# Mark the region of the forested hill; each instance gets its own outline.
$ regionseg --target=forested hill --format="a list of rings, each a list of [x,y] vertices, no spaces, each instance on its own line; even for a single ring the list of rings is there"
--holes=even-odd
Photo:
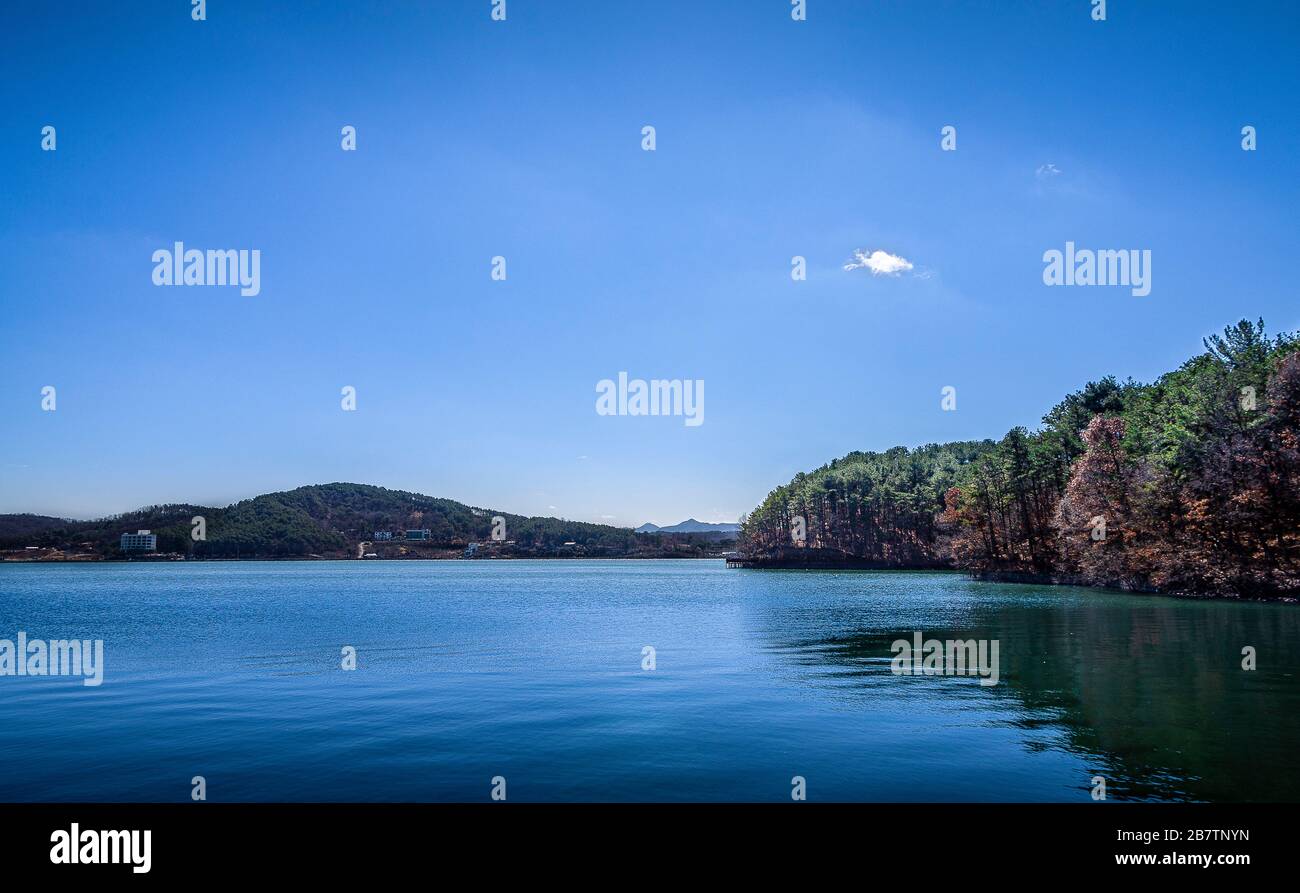
[[[912,450],[899,446],[884,452],[853,452],[811,472],[797,474],[790,484],[779,487],[743,522],[740,548],[746,556],[788,557],[797,561],[820,559],[833,562],[845,557],[891,567],[924,567],[948,565],[948,556],[940,540],[938,515],[946,495],[974,461],[996,450],[993,441],[974,441],[925,446]],[[799,544],[798,526],[802,526],[804,542]]]
[[[440,552],[463,549],[471,541],[483,544],[484,554],[520,556],[566,556],[681,555],[692,557],[718,548],[697,537],[681,535],[657,541],[636,536],[631,529],[542,517],[526,517],[413,493],[360,484],[333,483],[262,495],[224,508],[184,505],[154,506],[110,518],[91,521],[73,521],[29,515],[0,515],[0,549],[23,549],[29,546],[110,556],[119,554],[120,534],[146,528],[158,535],[158,551],[200,558],[303,557],[355,557],[359,543],[373,541],[376,531],[392,532],[393,542],[374,542],[365,549],[385,557],[441,557]],[[402,541],[406,529],[431,531],[428,542],[410,543]],[[492,542],[493,517],[505,518],[504,542]],[[206,539],[195,541],[191,534],[195,516],[204,518]]]
[[[999,442],[956,443],[874,453],[852,453],[776,489],[744,520],[739,551],[757,564],[859,564],[903,567],[952,566],[990,577],[1037,579],[1140,590],[1267,598],[1300,595],[1300,345],[1295,333],[1268,337],[1263,324],[1244,321],[1204,340],[1204,351],[1148,385],[1105,377],[1064,398],[1044,416],[1039,429],[1013,428]]]

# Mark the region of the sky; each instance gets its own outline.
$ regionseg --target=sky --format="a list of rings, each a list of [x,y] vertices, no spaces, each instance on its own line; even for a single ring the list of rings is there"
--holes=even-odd
[[[507,0],[505,21],[492,20],[492,0],[296,4],[209,0],[206,21],[193,21],[189,0],[105,4],[52,0],[0,10],[0,511],[93,518],[169,501],[222,506],[260,493],[331,481],[368,482],[512,512],[620,524],[733,521],[794,475],[852,451],[1001,436],[1014,425],[1033,427],[1063,395],[1107,374],[1148,381],[1200,351],[1201,338],[1243,317],[1263,317],[1272,331],[1300,329],[1296,283],[1299,13],[1294,3],[1109,1],[1105,21],[1093,21],[1091,0],[971,2],[807,0],[805,21],[792,20],[789,0],[630,3]],[[178,241],[197,249],[259,249],[261,289],[154,285],[153,253]],[[1070,241],[1081,248],[1150,250],[1152,289],[1044,285],[1044,253]],[[703,419],[597,414],[597,383],[619,376],[704,382]],[[942,388],[956,388],[956,411],[941,409]],[[356,151],[342,149],[342,127],[356,128]],[[806,280],[792,278],[792,257],[806,258]],[[342,409],[342,388],[355,387],[356,410]],[[55,151],[42,149],[43,127],[55,127]],[[1256,150],[1241,148],[1246,125],[1256,128]],[[505,257],[506,279],[492,279],[493,257]],[[42,409],[44,387],[55,387],[55,410]],[[956,128],[955,150],[940,145],[946,126]]]

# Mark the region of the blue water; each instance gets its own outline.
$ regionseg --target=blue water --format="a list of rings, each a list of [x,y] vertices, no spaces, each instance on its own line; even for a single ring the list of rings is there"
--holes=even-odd
[[[104,639],[106,679],[97,689],[67,677],[0,677],[0,801],[188,801],[193,776],[204,776],[210,801],[484,801],[501,775],[510,801],[789,801],[793,776],[804,776],[809,801],[1089,801],[1093,775],[1104,776],[1109,800],[1300,800],[1295,762],[1300,730],[1300,607],[1184,601],[1087,590],[983,583],[944,573],[738,571],[707,561],[413,561],[130,564],[0,564],[0,637]],[[972,678],[892,675],[889,643],[918,631],[941,638],[994,638],[1000,643],[1001,682],[985,688]],[[1241,669],[1241,648],[1250,645],[1258,653],[1258,670]],[[340,669],[342,646],[357,648],[357,670]],[[641,669],[646,645],[656,649],[656,669]]]

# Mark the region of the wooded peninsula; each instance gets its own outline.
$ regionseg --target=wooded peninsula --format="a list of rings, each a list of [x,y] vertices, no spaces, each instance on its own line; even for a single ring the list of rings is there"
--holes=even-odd
[[[1001,439],[894,448],[883,452],[853,452],[777,488],[743,521],[739,550],[746,567],[801,567],[958,568],[983,578],[1061,583],[1167,593],[1265,599],[1300,597],[1300,340],[1295,333],[1266,336],[1264,322],[1242,321],[1203,341],[1204,351],[1148,385],[1106,377],[1067,396],[1044,416],[1038,431],[1014,428]]]

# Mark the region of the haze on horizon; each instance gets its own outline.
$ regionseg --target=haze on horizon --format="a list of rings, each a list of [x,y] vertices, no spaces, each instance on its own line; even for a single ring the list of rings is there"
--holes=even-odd
[[[736,521],[778,484],[851,451],[1000,437],[1013,425],[1033,426],[1065,394],[1108,374],[1148,381],[1197,352],[1201,338],[1241,318],[1264,318],[1272,332],[1300,328],[1291,263],[1298,240],[1296,23],[1255,5],[1111,4],[1108,22],[1090,21],[1087,2],[878,5],[819,0],[795,23],[784,4],[666,2],[650,8],[510,2],[508,22],[492,23],[487,2],[391,3],[312,11],[227,1],[194,23],[183,5],[152,0],[121,9],[59,1],[5,13],[0,36],[0,184],[0,307],[0,510],[90,519],[170,501],[223,506],[257,494],[334,481],[369,483],[518,513],[622,525]],[[596,414],[596,384],[624,370],[633,377],[705,381],[705,422]],[[153,286],[151,253],[179,241],[201,249],[259,249],[261,290]],[[1151,251],[1153,289],[1045,287],[1042,254],[1066,246]],[[40,151],[43,126],[57,126],[58,151]],[[1242,126],[1258,128],[1258,151],[1241,151]],[[357,127],[357,151],[340,151],[342,126]],[[57,387],[57,411],[41,411],[42,387]],[[943,387],[957,388],[958,411],[940,410]],[[940,150],[941,128],[957,128],[957,150]],[[807,281],[791,281],[794,255],[807,258]],[[340,410],[342,387],[356,388],[357,411]],[[507,258],[508,279],[490,278],[494,256]],[[656,151],[641,150],[644,126],[656,127]]]

